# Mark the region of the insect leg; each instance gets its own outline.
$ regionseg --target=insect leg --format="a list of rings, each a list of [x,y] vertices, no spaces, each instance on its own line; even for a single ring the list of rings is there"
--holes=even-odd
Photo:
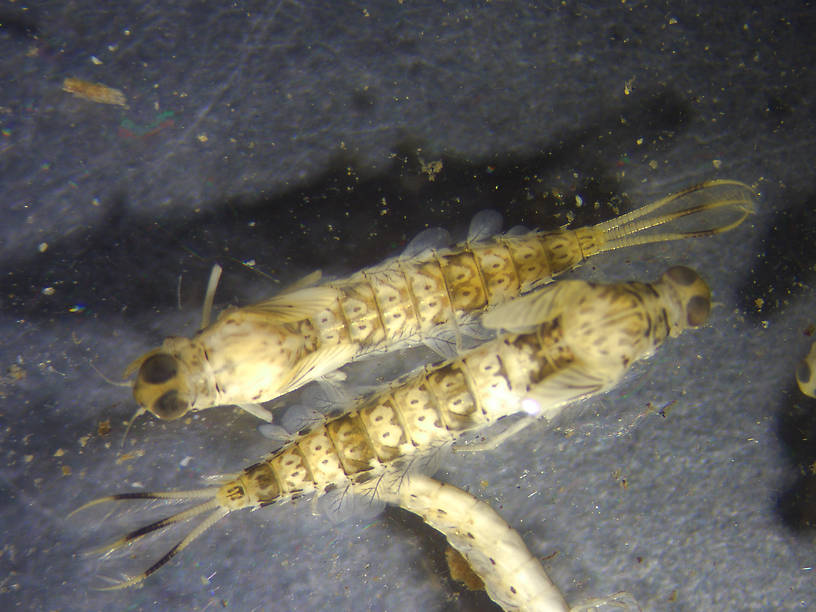
[[[496,449],[508,439],[516,435],[538,419],[532,416],[526,415],[506,429],[488,441],[470,444],[466,446],[453,446],[453,452],[476,452],[491,451]]]

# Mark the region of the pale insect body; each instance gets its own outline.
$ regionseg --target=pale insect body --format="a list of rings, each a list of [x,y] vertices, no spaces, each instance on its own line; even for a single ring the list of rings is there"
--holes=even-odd
[[[811,346],[809,353],[799,364],[796,371],[796,378],[800,391],[804,394],[810,397],[816,398],[816,341]]]
[[[505,610],[534,610],[544,612],[565,612],[570,609],[560,591],[550,580],[540,562],[529,551],[518,533],[509,526],[488,504],[453,486],[419,474],[412,474],[396,492],[386,491],[386,501],[417,514],[428,524],[445,535],[451,546],[462,554],[471,569],[481,580],[489,596]]]
[[[550,579],[539,560],[530,552],[520,535],[487,503],[456,487],[420,474],[413,474],[404,480],[397,491],[384,491],[384,500],[420,516],[426,523],[443,534],[453,549],[458,552],[482,584],[475,589],[483,588],[494,601],[505,611],[567,612],[592,612],[602,609],[641,610],[631,594],[622,592],[598,599],[593,599],[570,606],[559,589]]]
[[[131,364],[124,376],[138,370],[132,391],[141,408],[163,419],[176,419],[188,412],[220,405],[237,405],[268,421],[272,415],[259,405],[321,378],[357,358],[402,346],[425,342],[437,348],[446,344],[438,339],[453,337],[451,349],[458,349],[464,330],[473,317],[546,283],[594,254],[634,245],[717,234],[735,228],[754,210],[751,189],[740,182],[719,180],[692,187],[610,221],[579,229],[504,235],[485,240],[486,229],[496,218],[483,216],[471,229],[470,240],[452,248],[428,249],[410,248],[405,255],[340,280],[294,290],[253,306],[226,310],[217,321],[191,338],[172,337]],[[456,352],[441,351],[447,358]],[[648,231],[661,226],[661,232]]]
[[[398,494],[400,485],[424,457],[452,444],[463,434],[483,429],[502,417],[522,411],[544,418],[554,418],[565,404],[614,387],[634,361],[648,356],[669,336],[677,336],[686,328],[703,325],[710,309],[710,290],[693,269],[677,267],[669,269],[657,283],[596,284],[579,281],[562,281],[498,308],[485,318],[488,328],[508,328],[511,332],[442,364],[424,367],[347,412],[327,420],[248,468],[224,486],[187,492],[134,493],[102,498],[82,507],[122,499],[209,499],[203,503],[126,535],[100,551],[115,551],[154,531],[208,511],[210,515],[147,571],[117,586],[137,584],[159,568],[211,525],[235,510],[265,506],[312,493],[319,495],[335,490],[388,500]]]

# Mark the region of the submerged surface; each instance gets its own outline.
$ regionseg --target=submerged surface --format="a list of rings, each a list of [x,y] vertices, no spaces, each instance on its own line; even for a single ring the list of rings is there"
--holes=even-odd
[[[672,11],[646,5],[488,3],[472,8],[398,2],[333,12],[303,3],[243,4],[202,14],[198,4],[167,9],[125,2],[113,17],[80,2],[66,13],[49,6],[0,15],[0,56],[11,79],[0,104],[0,179],[3,193],[0,418],[2,424],[0,600],[7,609],[204,608],[480,609],[490,603],[480,594],[463,593],[446,575],[443,540],[406,513],[394,510],[333,525],[301,503],[230,516],[137,590],[99,592],[112,566],[76,554],[121,532],[96,524],[102,515],[64,515],[94,497],[116,492],[198,488],[203,475],[232,472],[253,462],[269,447],[254,419],[231,408],[215,409],[176,423],[139,419],[120,450],[126,422],[136,410],[128,389],[108,385],[91,365],[112,378],[166,336],[194,333],[209,268],[217,261],[226,267],[215,305],[244,304],[272,294],[316,268],[342,276],[394,254],[426,226],[442,226],[461,236],[475,211],[494,207],[512,224],[546,228],[597,222],[693,183],[718,176],[745,181],[760,191],[758,214],[736,231],[711,239],[648,246],[597,256],[569,278],[654,280],[671,264],[695,267],[712,287],[715,305],[708,325],[668,344],[613,392],[575,407],[557,427],[533,426],[493,452],[453,455],[436,476],[486,499],[516,528],[571,602],[629,590],[646,610],[805,609],[816,604],[812,435],[816,401],[799,394],[793,372],[813,341],[816,265],[813,106],[812,9],[800,3],[745,6],[728,13],[703,3]],[[95,103],[61,91],[65,78],[80,78],[123,91],[128,107]],[[388,379],[429,355],[403,353],[374,369],[364,362],[352,367],[352,376]]]

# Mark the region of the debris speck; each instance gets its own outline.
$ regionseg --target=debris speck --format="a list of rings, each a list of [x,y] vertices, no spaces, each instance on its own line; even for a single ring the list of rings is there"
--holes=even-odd
[[[421,172],[427,175],[429,182],[433,182],[438,174],[440,173],[443,168],[443,162],[439,160],[428,162],[427,163],[423,160],[419,159],[421,170]]]
[[[131,460],[142,457],[146,453],[142,449],[131,452],[125,453],[116,458],[116,464],[118,465]]]
[[[111,431],[110,420],[103,421],[99,421],[97,431],[98,435],[103,436],[107,435]]]
[[[117,89],[109,87],[99,83],[95,83],[76,78],[67,78],[63,81],[62,88],[63,90],[79,98],[90,101],[99,103],[115,105],[126,107],[127,103],[126,98],[123,92]]]
[[[9,381],[14,381],[14,382],[22,380],[26,378],[26,374],[25,370],[16,363],[12,363],[7,369],[7,377]]]

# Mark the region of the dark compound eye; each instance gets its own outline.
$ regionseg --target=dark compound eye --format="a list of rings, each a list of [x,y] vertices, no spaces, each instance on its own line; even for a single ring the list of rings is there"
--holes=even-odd
[[[697,327],[704,324],[708,317],[710,309],[710,301],[704,297],[700,296],[695,296],[688,301],[686,308],[688,325],[692,327]]]
[[[810,381],[812,373],[809,365],[806,360],[800,362],[796,371],[796,377],[798,382],[807,385]]]
[[[147,359],[142,365],[139,372],[139,377],[143,382],[156,385],[162,384],[176,376],[178,370],[177,363],[175,358],[165,353],[160,353]]]
[[[677,266],[669,269],[666,274],[669,278],[677,284],[683,286],[690,286],[701,277],[693,270],[684,266]]]
[[[176,390],[170,390],[163,394],[152,406],[151,412],[160,419],[167,420],[174,420],[179,418],[185,414],[188,410],[188,403],[180,399]]]

